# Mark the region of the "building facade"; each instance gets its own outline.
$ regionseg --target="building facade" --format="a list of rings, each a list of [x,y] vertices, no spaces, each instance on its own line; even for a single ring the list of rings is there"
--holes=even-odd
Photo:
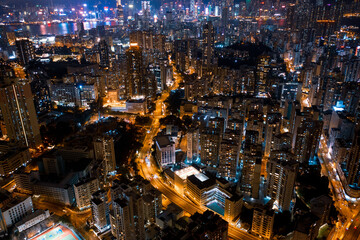
[[[31,89],[29,84],[25,81],[17,81],[10,84],[4,85],[0,87],[0,106],[4,121],[8,137],[11,141],[18,142],[25,146],[32,148],[36,148],[40,146],[42,142],[40,132],[38,121],[34,105]]]

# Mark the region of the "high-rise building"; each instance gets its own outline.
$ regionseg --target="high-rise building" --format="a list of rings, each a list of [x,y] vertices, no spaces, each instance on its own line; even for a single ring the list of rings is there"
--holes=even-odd
[[[256,92],[257,94],[262,93],[266,93],[268,90],[268,80],[270,69],[270,57],[266,55],[264,55],[259,57],[257,66],[256,77]]]
[[[116,16],[118,20],[121,24],[124,22],[124,11],[123,6],[121,2],[121,0],[117,0],[116,3]]]
[[[203,214],[196,213],[190,217],[194,227],[188,230],[191,239],[202,239],[223,240],[228,239],[228,222],[224,220],[218,215],[207,209]]]
[[[195,0],[190,0],[190,12],[191,16],[196,17],[197,13],[196,4],[195,6],[196,2]]]
[[[35,54],[33,44],[29,39],[18,39],[20,40],[16,40],[16,46],[17,56],[20,62],[20,64],[24,66],[28,64],[31,60],[35,59]]]
[[[315,24],[316,36],[326,38],[333,34],[337,30],[339,29],[341,23],[341,19],[343,14],[343,1],[342,0],[333,2],[327,1],[316,1],[315,6],[312,6],[312,15],[313,19],[308,19]]]
[[[275,215],[274,211],[269,210],[265,209],[254,209],[251,232],[260,236],[266,239],[270,239],[272,234],[274,222]]]
[[[253,198],[258,199],[260,195],[261,170],[262,154],[262,146],[258,144],[249,144],[245,143],[245,147],[244,152],[242,158],[242,166],[240,182],[240,188],[244,193]]]
[[[108,43],[107,44],[106,40],[101,40],[98,45],[99,61],[99,66],[103,68],[109,68],[111,66],[110,55]]]
[[[44,114],[50,111],[51,110],[51,106],[50,91],[49,86],[47,83],[47,78],[41,75],[34,76],[35,74],[34,75],[30,75],[31,81],[30,83],[32,94],[33,92],[35,109],[38,115]]]
[[[243,196],[241,195],[234,195],[229,198],[226,198],[225,200],[224,213],[224,217],[226,221],[231,223],[232,222],[236,221],[240,216],[243,205]]]
[[[130,189],[129,186],[124,183],[121,183],[120,180],[116,179],[112,182],[112,184],[110,190],[110,195],[111,201],[113,201],[119,198],[123,198],[125,196],[125,192],[130,191],[131,191],[131,187]]]
[[[110,227],[109,204],[108,206],[107,199],[107,192],[103,190],[99,190],[92,195],[91,204],[92,214],[93,218],[93,222],[96,228],[101,232],[103,232],[109,229]]]
[[[162,211],[162,196],[161,192],[156,189],[152,189],[146,194],[142,196],[144,204],[144,218],[149,222],[155,222],[157,216],[159,216]]]
[[[30,162],[31,158],[31,155],[28,148],[24,147],[23,148],[19,148],[16,143],[14,144],[8,144],[8,142],[2,142],[7,144],[0,144],[0,176],[7,176],[14,173],[15,171],[16,170],[22,166],[26,165]]]
[[[322,129],[322,125],[323,125],[322,121],[317,121],[312,120],[308,121],[303,121],[301,125],[297,129],[296,133],[296,137],[294,149],[294,153],[296,157],[297,161],[302,163],[313,159],[317,151]]]
[[[132,239],[134,239],[130,237],[131,235],[131,231],[132,229],[130,219],[132,218],[131,213],[129,202],[126,198],[120,199],[118,198],[113,201],[112,205],[111,218],[110,216],[111,224],[111,231],[113,236],[118,240]]]
[[[165,90],[172,84],[173,78],[173,71],[172,67],[168,64],[168,62],[163,61],[160,66],[160,81],[156,84],[158,84],[158,88],[156,89],[163,91],[161,90]]]
[[[7,47],[9,43],[7,37],[6,27],[5,26],[1,26],[0,29],[0,47],[2,50],[6,48],[7,48]]]
[[[98,100],[98,89],[96,84],[91,84],[79,83],[75,84],[55,83],[56,82],[50,84],[51,96],[51,100],[55,103],[60,106],[64,106],[73,107],[77,106],[87,108],[89,108],[90,104]]]
[[[143,199],[140,195],[133,191],[127,193],[126,197],[121,199],[116,199],[113,203],[113,207],[111,213],[111,231],[117,240],[121,240],[124,239],[128,240],[145,239],[145,227],[144,227],[146,219],[144,215],[144,203]]]
[[[43,171],[40,171],[43,173],[47,175],[56,176],[58,177],[66,175],[65,174],[65,162],[61,155],[57,154],[53,154],[53,152],[45,153],[42,159],[42,167]]]
[[[210,67],[213,61],[213,56],[215,44],[215,34],[214,27],[212,23],[213,22],[207,22],[203,27],[203,33],[202,52],[203,56],[202,57],[204,66],[208,68]]]
[[[2,198],[0,203],[1,209],[2,210],[0,214],[1,215],[0,220],[2,217],[7,227],[9,227],[23,219],[26,215],[30,214],[34,211],[33,206],[33,204],[31,196],[29,197],[22,197],[14,198],[10,196],[8,196],[2,192],[2,194],[1,192]]]
[[[198,41],[194,39],[186,39],[184,40],[175,40],[173,44],[173,50],[175,59],[175,63],[177,67],[178,67],[180,71],[187,71],[187,67],[189,67],[189,64],[196,59],[196,53],[199,47],[198,45]]]
[[[136,181],[129,185],[125,185],[117,186],[116,195],[114,191],[111,193],[118,198],[112,201],[112,209],[110,214],[111,218],[111,231],[114,237],[119,240],[124,239],[128,240],[145,239],[145,229],[144,225],[148,223],[154,223],[156,218],[162,212],[162,196],[160,192],[150,186],[148,187],[143,185],[141,181],[139,182]],[[119,192],[123,192],[120,195]]]
[[[19,142],[21,144],[28,147],[35,148],[39,147],[41,143],[41,137],[37,118],[32,95],[30,85],[25,81],[17,81],[12,83],[3,85],[0,88],[0,107],[8,136],[11,141]]]
[[[265,146],[264,155],[265,157],[269,157],[274,143],[274,139],[276,135],[280,133],[280,125],[281,115],[273,114],[269,114],[267,118],[267,124],[265,128]]]
[[[293,151],[298,162],[306,162],[313,159],[317,151],[323,126],[323,122],[318,120],[319,118],[318,111],[314,111],[317,109],[311,108],[305,108],[301,112],[299,108],[295,110],[292,118],[293,120],[290,128],[292,129],[293,136],[292,145]]]
[[[126,95],[131,98],[133,97],[146,96],[148,91],[148,85],[145,76],[145,69],[144,65],[143,60],[142,50],[137,43],[131,43],[130,48],[126,51],[127,63],[127,74],[125,86],[126,90]]]
[[[359,57],[354,57],[348,61],[345,67],[345,74],[344,81],[347,82],[358,82],[360,78],[360,61]]]
[[[132,31],[130,34],[130,43],[136,43],[141,50],[144,51],[149,51],[154,49],[154,33],[151,31]]]
[[[99,183],[98,179],[94,178],[90,178],[92,179],[87,179],[76,184],[74,186],[75,197],[77,206],[79,209],[83,209],[89,207],[90,207],[92,194],[99,190]]]
[[[274,202],[274,207],[283,211],[289,211],[291,207],[291,201],[294,195],[294,187],[298,164],[291,158],[292,154],[287,152],[279,151],[272,152],[270,161],[268,163],[267,172],[267,194]]]
[[[199,129],[197,128],[195,129],[190,129],[186,135],[187,139],[187,161],[190,162],[197,162],[200,156],[199,151]]]
[[[224,139],[221,141],[220,148],[219,159],[218,174],[222,177],[232,180],[236,178],[239,158],[240,149],[239,144],[237,144],[230,140]]]
[[[103,135],[103,136],[95,138],[94,143],[94,149],[95,159],[100,160],[102,160],[104,176],[106,183],[106,177],[112,173],[116,170],[116,164],[115,145],[114,138],[111,136],[107,135]]]
[[[216,167],[218,166],[220,146],[224,130],[224,118],[211,118],[206,126],[205,123],[200,129],[200,138],[201,152],[200,154],[202,163],[212,167]]]

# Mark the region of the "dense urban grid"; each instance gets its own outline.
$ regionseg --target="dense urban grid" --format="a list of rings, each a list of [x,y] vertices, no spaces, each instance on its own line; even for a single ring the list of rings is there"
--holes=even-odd
[[[0,239],[69,240],[92,239],[141,240],[163,239],[178,240],[226,240],[284,239],[288,240],[339,239],[360,239],[360,0],[157,0],[153,1],[131,0],[0,0]]]

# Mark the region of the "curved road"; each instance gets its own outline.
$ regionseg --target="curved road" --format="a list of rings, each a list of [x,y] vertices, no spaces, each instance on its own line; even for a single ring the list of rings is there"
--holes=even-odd
[[[165,109],[164,106],[164,102],[169,95],[169,91],[165,91],[161,96],[156,102],[156,108],[154,112],[154,119],[152,125],[151,131],[146,136],[143,142],[143,146],[139,153],[138,157],[136,161],[142,174],[142,176],[150,181],[152,185],[165,195],[170,201],[174,203],[180,207],[185,211],[191,214],[198,212],[203,213],[205,209],[180,195],[176,192],[168,185],[159,178],[158,173],[157,165],[151,162],[151,158],[147,163],[144,159],[150,155],[150,149],[152,145],[152,140],[158,133],[160,129],[159,119],[164,116]],[[258,238],[230,224],[229,225],[228,236],[233,239],[238,240],[254,240],[258,239]],[[174,71],[175,84],[170,89],[177,89],[180,81],[181,81],[181,77]]]

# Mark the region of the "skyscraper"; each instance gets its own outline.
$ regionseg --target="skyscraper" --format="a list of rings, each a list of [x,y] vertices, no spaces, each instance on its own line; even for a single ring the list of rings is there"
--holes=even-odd
[[[199,158],[199,129],[197,128],[195,129],[190,129],[187,134],[186,136],[187,138],[187,161],[190,162],[196,162]]]
[[[274,211],[266,209],[256,208],[258,209],[254,209],[254,211],[251,231],[256,234],[266,239],[270,239],[272,234],[275,216],[275,215]]]
[[[109,47],[106,41],[105,40],[101,40],[99,43],[98,47],[99,57],[99,66],[103,68],[109,68],[111,66],[110,59]]]
[[[99,190],[92,195],[91,204],[92,213],[93,219],[94,224],[99,231],[103,232],[110,228],[110,223],[109,206],[107,202],[107,192],[103,190]]]
[[[114,143],[114,139],[112,136],[104,135],[104,136],[96,138],[94,142],[94,146],[95,158],[98,160],[102,160],[103,162],[103,166],[105,182],[106,182],[106,176],[115,171],[116,165],[115,150]]]
[[[320,139],[323,122],[321,121],[304,119],[297,129],[295,137],[294,153],[296,156],[297,161],[303,163],[313,159],[317,151],[318,146]]]
[[[219,163],[218,172],[220,176],[229,179],[235,179],[236,176],[239,157],[239,145],[232,141],[231,140],[223,139],[220,144]]]
[[[242,167],[240,183],[240,188],[244,193],[253,198],[257,199],[259,198],[261,175],[262,150],[262,146],[258,144],[245,144],[245,148],[244,153],[242,159]]]
[[[111,230],[114,237],[119,240],[126,239],[126,240],[145,239],[145,230],[144,223],[151,220],[151,218],[155,218],[159,213],[159,211],[154,211],[153,204],[150,203],[155,199],[151,196],[147,195],[141,197],[133,192],[129,192],[126,198],[119,198],[113,201],[113,207],[111,213]],[[151,211],[154,215],[152,216]]]
[[[280,123],[281,115],[275,114],[269,114],[267,118],[267,124],[265,128],[265,144],[264,155],[265,157],[269,157],[274,143],[274,139],[276,135],[280,133]]]
[[[143,63],[142,49],[141,49],[137,43],[131,43],[129,48],[126,53],[127,61],[127,68],[126,89],[127,97],[146,96],[147,88],[146,79],[144,75],[145,75],[145,69]]]
[[[196,17],[197,13],[197,11],[195,3],[197,1],[193,0],[190,0],[190,12],[191,16]]]
[[[268,77],[270,69],[270,57],[266,55],[262,55],[264,56],[260,56],[258,60],[256,75],[256,93],[266,93],[268,90],[268,86],[267,88],[268,82]]]
[[[119,22],[122,23],[123,23],[124,19],[124,14],[123,7],[121,1],[122,0],[117,0],[116,5],[116,16]]]
[[[271,156],[271,160],[268,162],[268,166],[267,168],[268,172],[267,177],[267,194],[274,202],[274,206],[282,211],[290,210],[290,204],[294,194],[294,187],[297,169],[297,163],[291,158],[292,154],[287,152],[279,151],[274,151]]]
[[[214,118],[209,120],[209,122],[207,126],[202,126],[200,129],[200,135],[201,155],[200,153],[202,163],[212,167],[217,167],[218,165],[220,146],[224,129],[224,119],[222,118]]]
[[[90,178],[92,179],[87,179],[83,181],[81,181],[74,185],[74,192],[76,200],[77,208],[82,209],[89,207],[91,203],[91,198],[92,194],[99,190],[99,182],[97,178]]]
[[[209,210],[208,210],[203,213],[204,214],[195,213],[195,214],[191,216],[191,220],[194,227],[190,229],[191,233],[191,239],[204,239],[221,240],[228,239],[228,230],[229,226],[228,222],[224,220],[217,214]]]
[[[131,229],[132,231],[131,223],[130,219],[132,219],[130,205],[128,200],[124,198],[120,199],[118,198],[113,201],[112,205],[111,218],[110,217],[111,223],[111,231],[113,236],[118,240],[132,239],[131,236]]]
[[[7,132],[8,137],[12,141],[18,142],[25,146],[29,147],[34,148],[38,147],[41,143],[41,137],[37,118],[30,86],[26,81],[18,81],[7,84],[0,86],[0,107]]]
[[[202,57],[204,66],[208,68],[211,66],[212,62],[213,55],[214,51],[215,37],[215,33],[214,28],[212,22],[207,22],[203,27],[203,35],[202,52],[203,56]]]
[[[263,152],[262,150],[262,146],[259,142],[259,132],[252,130],[246,130],[244,150],[242,157],[242,165],[240,183],[240,188],[246,195],[256,199],[258,199],[260,195],[261,168]]]
[[[5,26],[1,26],[0,29],[0,48],[5,49],[8,45],[9,41],[8,43],[6,28]]]
[[[33,44],[29,39],[24,39],[26,38],[22,39],[16,40],[16,48],[17,56],[20,62],[20,64],[24,66],[28,64],[31,60],[35,59],[35,54]]]
[[[343,8],[344,8],[342,0],[336,1],[317,1],[315,6],[313,6],[313,17],[312,22],[314,22],[316,27],[316,33],[317,37],[322,37],[326,38],[335,32],[340,26],[341,20],[343,13]]]

